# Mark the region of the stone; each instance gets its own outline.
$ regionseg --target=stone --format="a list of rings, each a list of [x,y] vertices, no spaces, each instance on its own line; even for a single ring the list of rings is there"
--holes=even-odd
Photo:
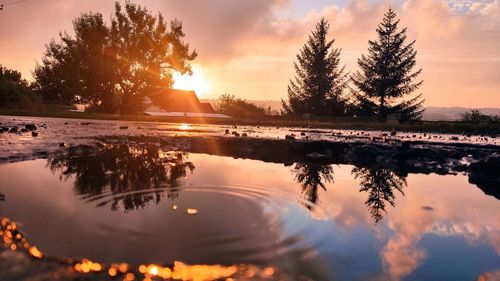
[[[27,124],[26,123],[25,128],[30,131],[35,131],[37,128],[35,124]]]
[[[497,172],[500,171],[500,153],[493,153],[482,159],[469,165],[469,182],[477,185],[485,194],[490,195],[496,198],[496,199],[500,199],[500,174]]]

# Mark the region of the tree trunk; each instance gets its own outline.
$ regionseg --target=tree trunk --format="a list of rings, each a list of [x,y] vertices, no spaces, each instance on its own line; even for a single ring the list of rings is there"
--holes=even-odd
[[[385,102],[385,95],[381,95],[380,98],[380,104],[379,115],[381,118],[385,118],[386,117]]]

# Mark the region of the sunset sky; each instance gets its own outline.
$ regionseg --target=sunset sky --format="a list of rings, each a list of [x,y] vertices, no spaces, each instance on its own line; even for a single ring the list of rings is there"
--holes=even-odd
[[[160,11],[169,19],[177,18],[183,21],[186,39],[199,54],[195,62],[195,74],[198,81],[203,81],[201,98],[214,98],[223,93],[228,93],[252,100],[278,100],[286,97],[288,80],[294,76],[293,61],[315,23],[323,16],[331,22],[330,37],[336,39],[335,47],[342,48],[341,62],[352,72],[357,70],[356,60],[361,54],[366,53],[368,39],[376,39],[375,28],[386,10],[391,6],[401,19],[402,26],[408,27],[408,38],[416,40],[417,66],[423,68],[424,85],[421,89],[428,106],[500,107],[500,0],[401,0],[387,1],[365,0],[277,0],[138,0],[133,2],[145,5],[154,12]],[[113,12],[113,1],[93,0],[0,0],[6,6],[0,13],[0,64],[21,71],[29,80],[36,61],[40,61],[46,43],[57,37],[59,31],[71,31],[72,20],[85,11],[101,12],[107,20]]]

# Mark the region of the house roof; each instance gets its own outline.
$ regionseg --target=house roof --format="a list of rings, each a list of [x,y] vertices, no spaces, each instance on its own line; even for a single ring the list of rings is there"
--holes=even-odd
[[[151,108],[155,106],[162,110],[170,112],[184,112],[207,113],[216,113],[212,107],[209,103],[200,103],[200,102],[194,91],[179,90],[175,89],[171,89],[164,93],[162,93],[153,98],[153,106],[145,111],[152,111]]]

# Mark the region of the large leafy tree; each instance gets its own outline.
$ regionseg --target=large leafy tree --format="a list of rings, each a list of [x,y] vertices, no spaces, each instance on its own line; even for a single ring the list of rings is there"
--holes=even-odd
[[[219,96],[217,100],[216,110],[220,113],[236,118],[263,118],[266,114],[266,109],[258,106],[244,99],[238,98],[233,95],[228,94],[224,94]]]
[[[169,27],[161,14],[154,16],[147,10],[137,5],[127,3],[123,9],[118,2],[115,7],[115,15],[112,21],[110,30],[111,34],[111,47],[113,54],[119,61],[116,69],[118,78],[118,91],[124,97],[120,100],[122,113],[135,107],[146,96],[153,97],[164,92],[164,90],[171,88],[173,83],[172,72],[176,71],[182,74],[191,73],[190,61],[196,59],[197,53],[189,51],[189,45],[182,40],[185,35],[182,30],[182,23],[177,20],[171,21]]]
[[[421,94],[411,96],[415,91],[419,89],[423,81],[417,80],[422,69],[413,70],[416,64],[416,52],[414,48],[415,40],[406,45],[406,28],[399,30],[399,19],[393,10],[389,9],[376,30],[378,35],[378,40],[369,42],[368,55],[363,55],[358,61],[360,70],[353,74],[352,79],[356,111],[358,115],[362,116],[386,118],[390,114],[398,114],[401,121],[407,121],[421,119],[423,110],[423,100]]]
[[[15,70],[10,69],[1,65],[0,66],[0,107],[19,107],[31,103],[35,102],[36,98],[33,94],[32,90],[29,84],[26,80],[22,78],[21,73]]]
[[[191,73],[190,61],[194,60],[197,54],[189,49],[189,45],[183,41],[182,24],[176,20],[167,23],[161,13],[154,15],[145,8],[128,2],[123,6],[117,2],[115,6],[115,12],[109,25],[104,22],[101,14],[97,13],[84,14],[73,22],[74,36],[60,33],[60,42],[53,41],[48,45],[42,63],[35,68],[36,88],[43,96],[46,101],[69,103],[80,102],[99,106],[106,112],[134,113],[142,109],[142,102],[145,96],[153,98],[173,86],[172,72]]]
[[[296,75],[295,79],[290,81],[288,88],[288,101],[282,100],[283,113],[290,115],[301,116],[306,113],[317,115],[344,115],[346,102],[343,93],[347,84],[347,75],[345,72],[345,67],[340,67],[340,56],[341,50],[333,47],[335,40],[327,40],[329,25],[328,21],[323,18],[317,23],[314,31],[312,32],[307,41],[297,56],[297,62],[293,64],[295,65]]]

